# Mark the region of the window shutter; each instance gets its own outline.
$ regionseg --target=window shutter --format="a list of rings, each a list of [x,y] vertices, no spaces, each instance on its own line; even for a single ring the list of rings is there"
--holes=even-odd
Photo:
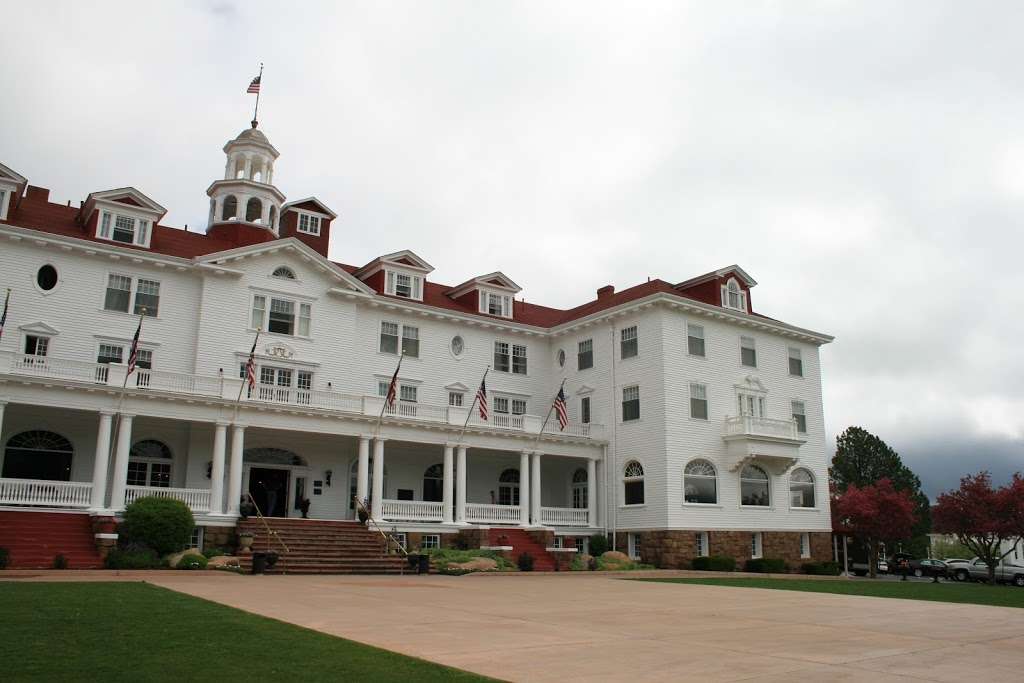
[[[395,274],[391,271],[387,271],[386,276],[386,288],[385,292],[388,294],[394,294],[395,290]]]
[[[728,304],[728,294],[727,289],[724,285],[721,289],[721,305],[725,308]]]
[[[421,277],[412,277],[412,298],[417,300],[421,299]]]
[[[512,318],[512,311],[511,298],[508,296],[503,296],[503,316]]]
[[[483,313],[487,313],[488,310],[487,305],[487,295],[484,291],[479,291],[479,312]]]

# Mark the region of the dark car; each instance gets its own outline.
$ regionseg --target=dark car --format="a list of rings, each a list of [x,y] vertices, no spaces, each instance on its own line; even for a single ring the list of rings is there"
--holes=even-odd
[[[916,577],[921,577],[925,576],[932,577],[948,577],[948,569],[946,563],[940,560],[932,559],[923,559],[919,560],[910,560],[910,571]]]

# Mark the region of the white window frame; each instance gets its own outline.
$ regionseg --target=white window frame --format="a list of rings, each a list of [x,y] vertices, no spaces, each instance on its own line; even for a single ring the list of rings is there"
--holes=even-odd
[[[8,213],[8,206],[7,201],[12,193],[5,188],[0,188],[0,219],[7,219]]]
[[[464,402],[465,392],[457,391],[448,391],[448,405],[454,407],[464,407]]]
[[[722,307],[743,312],[747,312],[747,296],[740,285],[736,278],[730,278],[726,284],[721,286],[721,299]]]
[[[752,532],[751,537],[751,559],[759,559],[763,557],[763,532]]]
[[[97,218],[96,238],[116,244],[127,244],[149,248],[151,242],[153,223],[149,218],[144,218],[127,213],[119,213],[105,209],[101,209]],[[128,242],[114,239],[113,234],[119,219],[131,222],[132,240]]]
[[[812,471],[808,468],[803,467],[793,468],[789,475],[789,508],[795,510],[812,510],[817,509],[818,504],[816,487],[817,481]],[[803,501],[803,489],[809,489],[812,499],[813,505],[795,505],[794,487],[801,492],[800,497]],[[805,472],[811,481],[794,481],[793,476],[798,472]]]
[[[314,214],[302,212],[298,212],[297,225],[296,229],[298,233],[307,234],[313,236],[320,236],[321,230],[322,217]]]
[[[592,402],[590,396],[585,396],[580,398],[580,424],[590,424],[592,420]]]
[[[249,330],[254,331],[258,330],[264,333],[277,336],[309,339],[312,335],[312,302],[271,292],[255,291],[250,298],[250,307]],[[275,300],[292,304],[293,326],[293,333],[275,332],[269,329],[271,311]],[[262,298],[264,306],[261,310],[256,308],[257,298]],[[261,313],[259,322],[257,320],[257,309]]]
[[[634,384],[622,387],[622,411],[619,416],[621,422],[638,422],[641,418],[640,395],[640,388],[638,384]],[[637,406],[636,416],[626,419],[625,412],[626,403],[636,400]],[[635,392],[635,398],[631,395]],[[627,399],[627,392],[629,392],[629,396]]]
[[[102,292],[101,310],[108,312],[125,314],[133,316],[140,315],[138,296],[139,281],[144,281],[156,284],[159,291],[157,295],[157,310],[154,314],[147,306],[146,317],[159,318],[162,296],[162,282],[149,276],[137,276],[121,271],[108,271],[104,277]],[[107,292],[110,287],[110,276],[125,278],[129,281],[129,290],[122,290],[128,292],[128,310],[124,311],[114,308],[107,308]]]
[[[709,535],[707,531],[699,531],[695,533],[696,553],[696,557],[707,557],[710,555],[709,550]]]
[[[746,367],[757,368],[757,355],[756,340],[754,337],[744,336],[740,336],[740,356],[741,366]],[[744,360],[744,350],[749,350],[753,352],[753,364],[747,364]]]
[[[638,532],[629,532],[627,537],[628,543],[627,549],[630,559],[637,561],[641,561],[642,542],[642,538]]]
[[[766,397],[764,394],[742,390],[737,392],[738,404],[738,416],[747,416],[757,418],[767,418],[767,406]]]
[[[436,549],[440,549],[440,534],[423,534],[421,537],[420,548],[421,550]]]
[[[423,275],[395,269],[385,269],[385,294],[407,299],[419,301],[423,301]],[[398,280],[399,276],[405,277],[409,278],[409,295],[407,296],[398,293]]]
[[[806,405],[804,401],[794,399],[791,402],[791,409],[792,419],[794,420],[798,434],[807,434],[807,424]],[[801,420],[797,417],[798,415],[803,417],[803,429],[801,429]]]
[[[808,532],[802,532],[800,535],[800,559],[807,559],[811,558],[810,540]]]
[[[579,371],[591,369],[595,366],[594,357],[593,338],[578,341],[577,364],[577,370]],[[587,367],[581,367],[581,361],[586,353],[590,363]]]
[[[638,357],[639,353],[638,332],[638,325],[634,325],[620,329],[620,360]],[[628,356],[626,352],[627,348],[630,352]]]
[[[27,332],[23,334],[23,342],[21,346],[23,356],[28,357],[42,359],[47,357],[50,352],[54,336],[35,332]],[[30,339],[35,339],[35,349],[33,353],[29,353],[27,348]],[[39,353],[41,343],[43,353]]]
[[[701,358],[706,358],[707,350],[707,345],[704,326],[693,323],[687,323],[687,353],[691,356]],[[699,340],[701,344],[701,353],[695,353],[690,340]],[[694,333],[699,330],[699,334]]]
[[[423,341],[419,335],[420,329],[418,325],[409,325],[393,320],[387,320],[385,319],[380,321],[378,329],[378,352],[390,355],[402,355],[409,358],[419,358],[421,350],[420,342]],[[384,349],[383,344],[384,328],[386,325],[394,327],[396,331],[396,347],[394,351]],[[417,342],[415,354],[410,353],[406,346],[407,340],[414,340]]]
[[[509,319],[513,318],[513,301],[511,295],[503,293],[480,289],[478,298],[479,304],[478,311],[483,314],[492,315]],[[497,305],[492,309],[492,303]]]
[[[710,406],[707,394],[707,385],[702,383],[694,382],[689,383],[689,395],[690,399],[689,406],[691,419],[706,421],[710,419]],[[694,401],[702,401],[704,405],[704,416],[702,417],[695,414],[694,405]]]
[[[787,368],[789,376],[794,377],[804,377],[804,372],[801,348],[793,347],[788,347],[788,368]],[[799,365],[799,373],[793,373],[793,361],[796,361]]]
[[[641,507],[646,505],[646,468],[638,459],[632,458],[626,462],[622,470],[622,507]],[[630,483],[636,483],[638,482],[642,485],[643,499],[640,503],[630,503],[626,502],[626,485]],[[630,467],[634,462],[640,468],[640,474],[629,474]]]

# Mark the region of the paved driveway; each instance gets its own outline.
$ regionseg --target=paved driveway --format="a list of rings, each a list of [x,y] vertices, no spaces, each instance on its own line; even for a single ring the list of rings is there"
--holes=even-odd
[[[1020,609],[727,587],[633,582],[604,575],[578,574],[442,577],[243,576],[208,572],[147,572],[144,579],[158,585],[347,638],[504,679],[524,681],[606,680],[611,681],[748,680],[763,681],[866,680],[1024,681],[1024,611]]]

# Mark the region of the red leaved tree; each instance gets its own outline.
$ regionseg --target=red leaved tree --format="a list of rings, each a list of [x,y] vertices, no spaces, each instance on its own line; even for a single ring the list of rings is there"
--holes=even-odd
[[[988,471],[961,478],[960,488],[941,494],[933,511],[933,524],[936,532],[954,535],[960,543],[968,548],[989,567],[989,582],[994,582],[996,569],[1002,559],[1012,551],[1013,544],[1024,537],[1024,480],[1019,473],[1015,474],[1009,485],[994,489]]]
[[[872,578],[876,576],[879,543],[893,543],[910,537],[916,520],[914,500],[909,491],[897,491],[888,478],[882,478],[874,484],[860,487],[850,483],[846,491],[833,499],[833,525],[835,530],[854,537],[864,543],[869,549],[869,571]]]

